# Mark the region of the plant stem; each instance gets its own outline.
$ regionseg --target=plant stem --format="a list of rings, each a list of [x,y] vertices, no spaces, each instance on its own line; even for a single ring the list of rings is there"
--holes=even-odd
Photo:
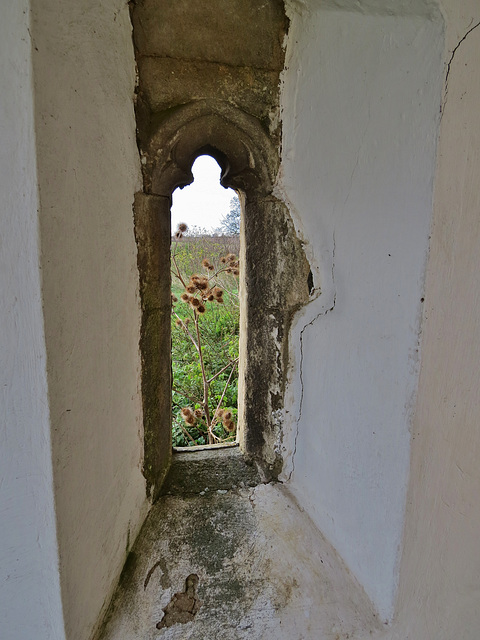
[[[181,275],[181,273],[177,264],[176,260],[175,251],[174,252],[172,255],[172,259],[175,265],[176,270],[176,274],[175,272],[173,272],[180,281],[185,288],[186,288],[186,285]]]
[[[225,371],[228,367],[233,365],[233,368],[238,362],[238,358],[237,358],[227,363],[224,367],[208,380],[208,383],[211,384],[219,375]]]
[[[177,386],[173,385],[172,390],[179,395],[189,400],[195,405],[197,401],[196,399],[188,394]]]
[[[182,425],[184,424],[179,423],[181,428],[183,432],[194,445],[198,444],[197,443],[189,433],[187,429]]]
[[[199,321],[198,313],[194,309],[194,315],[197,338],[198,350],[201,369],[202,373],[204,394],[203,399],[203,406],[208,432],[209,445],[214,443],[214,439],[211,428],[211,423],[208,403],[209,393],[209,385],[206,374],[201,346],[201,339],[198,319]]]
[[[237,359],[232,367],[232,369],[225,385],[220,399],[215,410],[213,421],[215,421],[218,412],[220,408],[225,394],[231,379],[233,372],[238,361],[238,359]]]
[[[174,313],[175,317],[182,323],[182,327],[188,335],[191,341],[199,353],[199,347],[195,341],[195,340],[188,329],[187,325],[185,323],[175,311]],[[198,329],[197,332],[198,334]]]

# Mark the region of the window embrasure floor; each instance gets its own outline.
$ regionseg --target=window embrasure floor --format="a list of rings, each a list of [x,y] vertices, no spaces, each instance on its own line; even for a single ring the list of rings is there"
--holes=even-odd
[[[257,484],[253,471],[243,482],[229,464],[239,469],[243,463],[237,449],[222,451],[215,462],[215,451],[204,455],[217,469],[216,477],[207,483],[200,470],[195,481],[169,482],[170,495],[162,496],[153,507],[131,553],[101,635],[101,640],[163,639],[188,640],[282,640],[331,640],[368,638],[381,627],[366,596],[304,512],[300,510],[282,484]],[[182,462],[179,458],[177,478],[182,477]],[[185,580],[190,576],[187,590]]]

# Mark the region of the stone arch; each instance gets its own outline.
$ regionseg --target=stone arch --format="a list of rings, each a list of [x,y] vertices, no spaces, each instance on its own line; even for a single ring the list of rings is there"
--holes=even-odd
[[[156,195],[170,196],[174,189],[191,183],[193,179],[191,167],[195,158],[204,153],[212,155],[222,168],[221,184],[257,196],[271,194],[278,167],[278,153],[258,120],[227,103],[216,100],[202,100],[177,107],[159,124],[151,137],[145,150],[144,176],[146,189]]]
[[[145,476],[154,496],[170,464],[171,440],[170,292],[170,215],[171,195],[176,188],[193,182],[192,164],[199,155],[208,154],[216,159],[222,170],[221,183],[240,192],[244,210],[241,261],[242,265],[241,306],[242,337],[240,349],[239,408],[239,442],[245,457],[258,465],[266,480],[277,476],[282,466],[282,421],[289,324],[294,311],[308,299],[309,267],[285,205],[271,194],[279,165],[278,153],[259,120],[225,102],[203,100],[175,108],[152,127],[147,143],[141,146],[144,183],[144,193],[136,195],[135,219],[142,302],[142,386],[145,434]]]

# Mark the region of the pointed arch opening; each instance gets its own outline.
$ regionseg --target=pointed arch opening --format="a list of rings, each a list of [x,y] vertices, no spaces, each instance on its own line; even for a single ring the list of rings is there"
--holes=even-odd
[[[212,156],[221,167],[221,185],[234,189],[240,195],[243,211],[240,262],[242,266],[240,292],[241,340],[239,356],[239,407],[237,440],[246,460],[256,464],[265,480],[276,478],[282,467],[282,430],[288,354],[288,331],[293,314],[308,298],[309,266],[285,205],[272,194],[279,161],[278,153],[259,121],[227,103],[205,100],[178,107],[152,131],[141,147],[145,191],[136,195],[135,219],[142,304],[142,325],[141,338],[145,457],[144,470],[150,491],[156,495],[168,469],[171,458],[171,373],[170,350],[171,338],[170,209],[173,190],[193,182],[191,167],[196,158],[205,154]]]

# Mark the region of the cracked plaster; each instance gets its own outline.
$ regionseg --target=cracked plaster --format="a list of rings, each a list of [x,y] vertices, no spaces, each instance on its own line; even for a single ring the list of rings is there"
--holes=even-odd
[[[444,92],[442,105],[441,110],[443,115],[446,106],[448,95],[448,86],[450,73],[453,61],[456,54],[458,50],[462,44],[472,32],[480,26],[480,21],[479,21],[466,31],[466,32],[453,49],[449,60],[446,67],[446,72],[444,86]]]
[[[296,497],[342,555],[386,620],[391,618],[398,579],[410,454],[410,430],[419,366],[418,350],[425,264],[428,253],[438,115],[441,96],[443,28],[438,11],[408,12],[402,4],[390,13],[377,12],[363,2],[361,11],[352,11],[350,2],[324,8],[308,3],[306,13],[298,3],[287,3],[291,24],[282,89],[283,138],[282,168],[276,188],[288,203],[295,227],[305,244],[314,277],[315,292],[308,305],[298,311],[292,323],[290,361],[283,444],[286,460],[281,479],[288,481]]]

